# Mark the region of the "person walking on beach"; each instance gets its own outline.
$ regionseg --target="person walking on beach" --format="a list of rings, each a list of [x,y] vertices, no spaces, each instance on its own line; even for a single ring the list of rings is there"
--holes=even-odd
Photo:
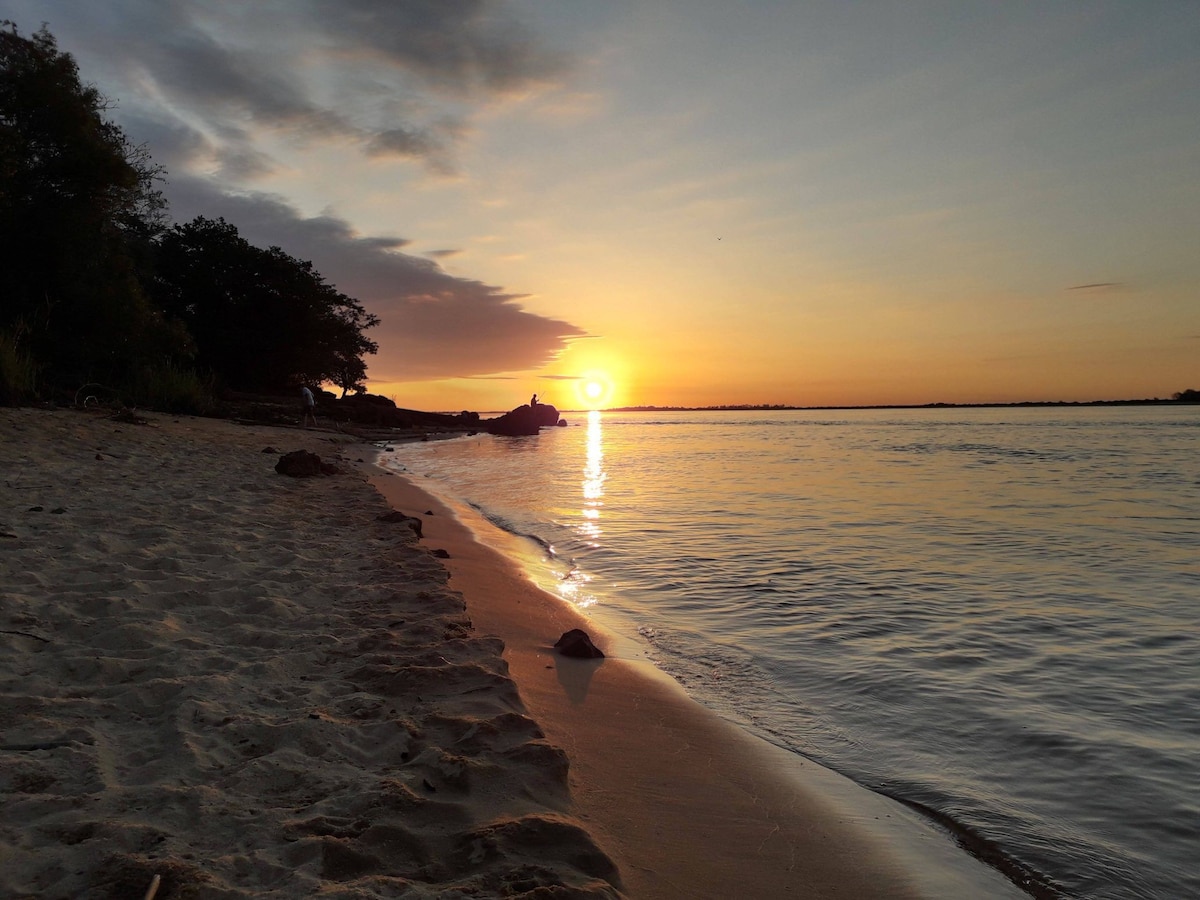
[[[317,424],[315,416],[315,397],[307,385],[301,386],[302,404],[302,427],[307,428],[310,418],[314,427]]]

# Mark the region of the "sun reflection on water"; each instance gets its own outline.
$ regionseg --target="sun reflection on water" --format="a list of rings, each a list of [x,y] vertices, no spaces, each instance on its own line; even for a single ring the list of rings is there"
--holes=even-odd
[[[603,454],[601,413],[598,409],[588,412],[588,424],[584,478],[582,486],[583,501],[581,532],[589,538],[595,539],[601,537],[600,515],[603,504],[605,473],[603,469]]]
[[[603,467],[603,454],[601,413],[598,409],[588,412],[585,465],[583,472],[582,493],[583,503],[580,513],[581,519],[578,532],[594,546],[603,533],[600,522],[603,505],[605,474]],[[572,566],[571,570],[563,576],[558,586],[558,593],[565,599],[581,609],[593,606],[597,601],[596,597],[586,590],[592,576]]]

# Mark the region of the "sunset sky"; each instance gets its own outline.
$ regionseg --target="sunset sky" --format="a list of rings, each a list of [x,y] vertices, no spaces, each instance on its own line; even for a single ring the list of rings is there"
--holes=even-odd
[[[508,409],[537,394],[564,409],[579,407],[584,377],[604,385],[600,405],[774,403],[816,405],[1158,397],[1200,384],[1200,5],[1186,0],[1024,2],[603,0],[288,0],[112,0],[0,0],[0,13],[29,35],[44,23],[116,107],[108,113],[165,168],[173,218],[225,217],[253,242],[311,260],[330,281],[381,317],[369,389],[421,410]]]

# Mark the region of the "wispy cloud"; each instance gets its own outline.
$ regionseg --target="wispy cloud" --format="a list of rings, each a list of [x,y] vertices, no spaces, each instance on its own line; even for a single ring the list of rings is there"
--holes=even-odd
[[[1095,293],[1109,293],[1122,291],[1128,286],[1123,282],[1098,282],[1071,286],[1065,290],[1072,291]]]
[[[104,72],[122,103],[137,107],[138,116],[159,120],[159,128],[187,129],[203,136],[222,176],[233,180],[258,178],[274,169],[260,142],[264,134],[278,135],[296,143],[329,142],[353,147],[365,156],[419,160],[437,174],[454,173],[456,149],[467,132],[463,117],[497,100],[553,86],[568,67],[566,56],[553,51],[514,18],[500,0],[434,3],[385,0],[259,0],[252,4],[223,4],[189,0],[131,0],[82,8],[73,0],[12,0],[5,11],[30,30],[45,20],[67,50]]]

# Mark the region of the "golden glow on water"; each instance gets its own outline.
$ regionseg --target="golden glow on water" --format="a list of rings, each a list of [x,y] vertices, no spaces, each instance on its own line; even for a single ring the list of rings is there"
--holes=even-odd
[[[588,415],[586,458],[582,488],[583,506],[581,514],[584,520],[580,530],[588,537],[594,539],[599,538],[603,533],[600,523],[601,510],[603,506],[604,484],[606,476],[603,468],[602,413],[598,410],[591,410]]]
[[[601,516],[604,500],[604,484],[606,476],[603,466],[602,413],[598,410],[590,410],[588,414],[585,463],[583,472],[581,520],[577,531],[594,546],[602,535]],[[591,576],[573,567],[562,579],[558,587],[558,594],[577,607],[585,608],[595,605],[598,599],[586,589],[591,580]]]

